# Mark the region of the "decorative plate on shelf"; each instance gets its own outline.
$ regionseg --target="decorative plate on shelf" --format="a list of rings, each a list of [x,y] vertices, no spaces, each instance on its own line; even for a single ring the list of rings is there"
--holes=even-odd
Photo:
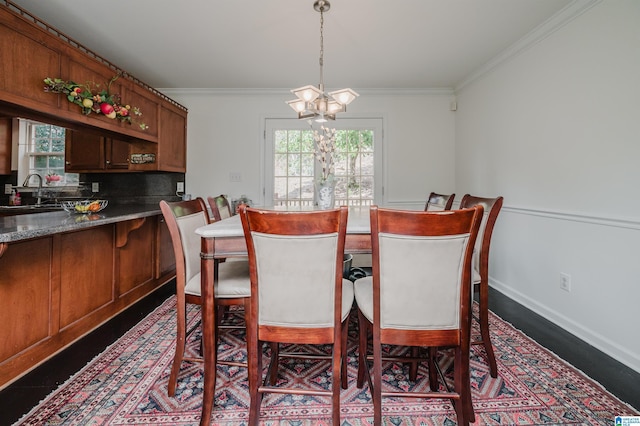
[[[86,214],[96,213],[101,211],[107,206],[108,202],[107,200],[85,200],[81,201],[71,201],[63,202],[62,205],[63,209],[69,213]]]

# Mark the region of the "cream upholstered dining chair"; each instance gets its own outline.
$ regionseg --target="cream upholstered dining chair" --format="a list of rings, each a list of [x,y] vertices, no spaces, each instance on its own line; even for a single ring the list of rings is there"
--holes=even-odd
[[[334,425],[340,425],[340,388],[346,386],[346,351],[348,320],[354,298],[352,282],[343,278],[343,261],[348,209],[344,207],[330,210],[286,212],[255,209],[242,205],[239,211],[247,244],[251,276],[251,312],[247,330],[249,353],[249,392],[250,396],[249,425],[258,425],[262,395],[271,392],[290,394],[321,395],[331,398]],[[325,384],[318,384],[312,388],[301,389],[285,379],[276,383],[278,358],[331,359],[331,379]],[[280,344],[309,345],[331,345],[331,355],[286,352],[278,350]],[[262,342],[269,342],[271,349],[270,371],[267,378],[263,379]]]
[[[503,203],[503,197],[487,198],[472,196],[466,193],[460,203],[460,208],[470,208],[477,205],[481,205],[484,209],[484,213],[478,237],[476,241],[473,262],[473,276],[474,292],[479,292],[478,315],[478,320],[480,328],[481,340],[473,339],[471,345],[483,345],[486,353],[491,377],[497,377],[497,365],[490,337],[488,317],[489,307],[488,308],[489,293],[488,276],[490,244],[494,227]]]
[[[451,210],[455,196],[455,192],[449,195],[439,194],[432,191],[426,202],[424,210],[427,211],[432,211]]]
[[[187,336],[194,331],[198,324],[189,330],[186,329],[186,303],[201,305],[200,259],[201,239],[195,232],[196,228],[209,224],[209,218],[204,200],[200,198],[188,201],[172,202],[160,201],[160,207],[169,230],[176,259],[177,334],[175,355],[171,370],[168,386],[168,393],[170,397],[175,394],[178,375],[183,361],[200,362],[204,360],[200,357],[185,357],[185,349]],[[241,305],[245,307],[245,318],[248,311],[245,306],[248,302],[250,295],[249,265],[247,261],[219,263],[218,268],[218,277],[214,291],[217,306]],[[217,360],[217,364],[246,365],[241,363]],[[218,329],[218,322],[216,322],[216,336]]]
[[[233,214],[228,198],[224,195],[220,195],[212,198],[210,195],[207,199],[211,212],[212,216],[212,221],[217,221],[231,217]]]
[[[363,386],[363,377],[367,377],[374,405],[374,425],[382,425],[382,397],[451,398],[460,424],[467,425],[475,419],[471,398],[469,357],[470,351],[472,254],[482,215],[482,207],[462,210],[434,212],[391,210],[372,206],[370,211],[373,267],[373,275],[357,280],[354,285],[355,297],[359,312],[359,347],[358,386]],[[389,357],[383,357],[382,345],[429,347],[429,382],[432,392],[405,390],[382,384],[382,365]],[[455,351],[453,389],[449,390],[446,383],[447,392],[437,392],[438,369],[433,348],[452,347]],[[369,331],[373,341],[373,374],[369,372],[367,348]],[[392,358],[397,361],[405,361],[413,358]]]

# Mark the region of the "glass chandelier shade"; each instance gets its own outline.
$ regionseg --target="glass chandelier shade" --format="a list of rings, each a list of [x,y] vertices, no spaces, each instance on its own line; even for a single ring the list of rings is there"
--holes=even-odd
[[[323,58],[324,54],[323,41],[324,12],[327,12],[330,8],[330,3],[326,0],[316,0],[313,8],[321,14],[320,27],[320,82],[318,86],[308,85],[290,91],[298,97],[286,103],[298,113],[298,119],[313,119],[317,122],[325,122],[328,120],[334,120],[337,113],[346,112],[346,106],[354,100],[359,95],[354,90],[347,88],[325,93],[323,79]]]

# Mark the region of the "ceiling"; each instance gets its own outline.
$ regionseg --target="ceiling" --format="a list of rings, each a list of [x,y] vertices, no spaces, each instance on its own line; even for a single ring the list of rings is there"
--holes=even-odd
[[[157,88],[264,89],[290,88],[319,83],[320,14],[313,9],[313,0],[193,0],[171,1],[145,0],[11,0],[16,4],[145,83]],[[488,62],[576,0],[332,0],[331,10],[325,14],[324,43],[324,79],[327,89],[350,87],[356,90],[373,89],[454,88]]]

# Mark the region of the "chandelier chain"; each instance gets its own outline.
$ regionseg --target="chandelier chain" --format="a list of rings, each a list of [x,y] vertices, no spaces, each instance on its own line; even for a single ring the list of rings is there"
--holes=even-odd
[[[324,90],[323,77],[323,63],[324,51],[323,44],[324,46],[323,39],[323,34],[324,18],[323,11],[321,8],[320,13],[320,56],[319,60],[320,70],[320,78],[321,90]]]

